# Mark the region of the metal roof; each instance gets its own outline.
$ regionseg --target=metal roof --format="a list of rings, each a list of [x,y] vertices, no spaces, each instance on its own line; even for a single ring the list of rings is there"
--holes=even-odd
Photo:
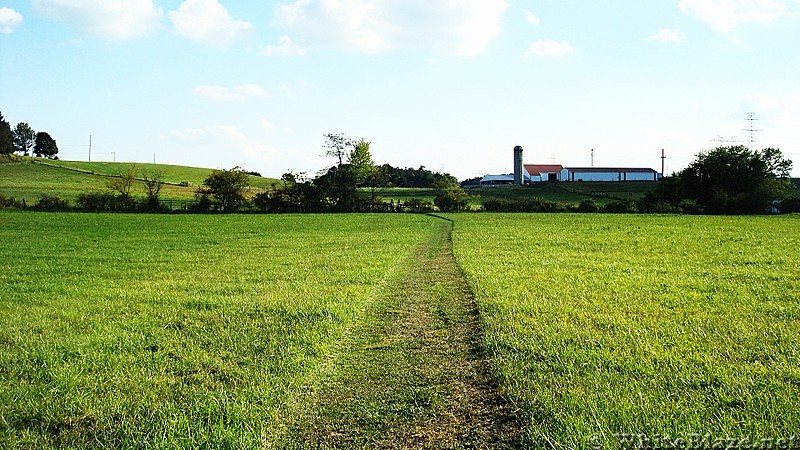
[[[599,167],[568,167],[567,170],[571,172],[592,172],[617,173],[621,172],[636,173],[636,172],[643,173],[656,173],[655,169],[647,168],[627,168],[605,167],[607,168]]]
[[[556,173],[561,172],[564,168],[560,165],[553,165],[533,164],[524,165],[526,171],[532,176],[538,176],[542,173]]]

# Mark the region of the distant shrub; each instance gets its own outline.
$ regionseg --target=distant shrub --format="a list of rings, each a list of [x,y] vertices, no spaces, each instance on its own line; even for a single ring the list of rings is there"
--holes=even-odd
[[[205,193],[197,193],[196,196],[197,202],[189,206],[189,212],[198,213],[207,213],[211,211],[214,204],[209,195]]]
[[[594,213],[599,211],[599,207],[597,205],[592,199],[586,199],[581,202],[577,208],[577,212],[586,213]]]
[[[246,173],[250,175],[258,177],[262,177],[262,176],[259,172],[255,171],[247,171]]]
[[[791,196],[784,199],[780,204],[779,209],[781,214],[797,213],[800,212],[800,196]]]
[[[699,214],[703,212],[703,208],[698,204],[696,200],[692,199],[684,199],[679,202],[677,206],[678,212],[686,214]]]
[[[172,209],[166,204],[156,198],[151,198],[149,199],[144,199],[141,201],[135,201],[134,209],[138,211],[149,212],[168,212]]]
[[[49,194],[43,194],[40,198],[37,204],[32,207],[32,209],[43,211],[62,211],[69,210],[70,208],[69,202],[57,196],[47,195]]]
[[[93,192],[89,193],[80,194],[76,200],[76,205],[78,209],[89,211],[114,211],[122,209],[120,203],[116,196],[107,192]]]
[[[529,198],[525,199],[490,199],[485,201],[482,206],[482,210],[488,212],[565,212],[568,208],[563,204],[540,198]]]
[[[484,201],[482,205],[481,210],[488,212],[508,212],[513,209],[511,200],[501,199],[489,199]]]
[[[610,213],[632,213],[636,212],[636,206],[634,202],[627,200],[619,200],[606,204],[603,208],[603,212]]]
[[[0,193],[0,209],[20,209],[24,207],[23,204],[12,197],[6,197],[4,194]]]
[[[402,205],[406,211],[410,212],[421,213],[429,212],[433,211],[433,206],[432,202],[421,199],[416,198],[412,198],[408,200]]]

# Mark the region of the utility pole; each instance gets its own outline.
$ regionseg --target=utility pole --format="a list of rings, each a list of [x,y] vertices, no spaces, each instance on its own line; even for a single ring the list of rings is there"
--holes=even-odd
[[[594,149],[591,149],[591,167],[594,167]]]
[[[116,152],[112,151],[111,153],[113,158],[113,162],[115,162],[116,158],[115,159],[116,155]]]
[[[664,203],[665,191],[664,183],[665,167],[665,158],[666,160],[664,148],[663,150],[662,148],[661,165],[661,178],[660,182],[661,192],[661,201],[662,205]]]
[[[155,166],[156,162],[156,155],[154,152],[153,157],[153,163]]]
[[[88,161],[91,162],[91,158],[92,142],[92,137],[90,133],[89,140],[89,154]]]

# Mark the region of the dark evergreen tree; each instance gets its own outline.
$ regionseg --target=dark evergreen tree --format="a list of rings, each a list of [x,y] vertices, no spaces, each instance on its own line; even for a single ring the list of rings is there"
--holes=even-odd
[[[10,125],[4,118],[0,111],[0,155],[8,155],[12,154],[14,150],[13,141],[13,136],[12,131]]]

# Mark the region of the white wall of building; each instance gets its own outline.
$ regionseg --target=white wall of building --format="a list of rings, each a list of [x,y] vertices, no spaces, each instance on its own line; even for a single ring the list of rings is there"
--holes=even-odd
[[[656,174],[653,172],[629,171],[583,171],[579,170],[569,170],[566,181],[605,181],[609,182],[628,181],[655,181]]]

